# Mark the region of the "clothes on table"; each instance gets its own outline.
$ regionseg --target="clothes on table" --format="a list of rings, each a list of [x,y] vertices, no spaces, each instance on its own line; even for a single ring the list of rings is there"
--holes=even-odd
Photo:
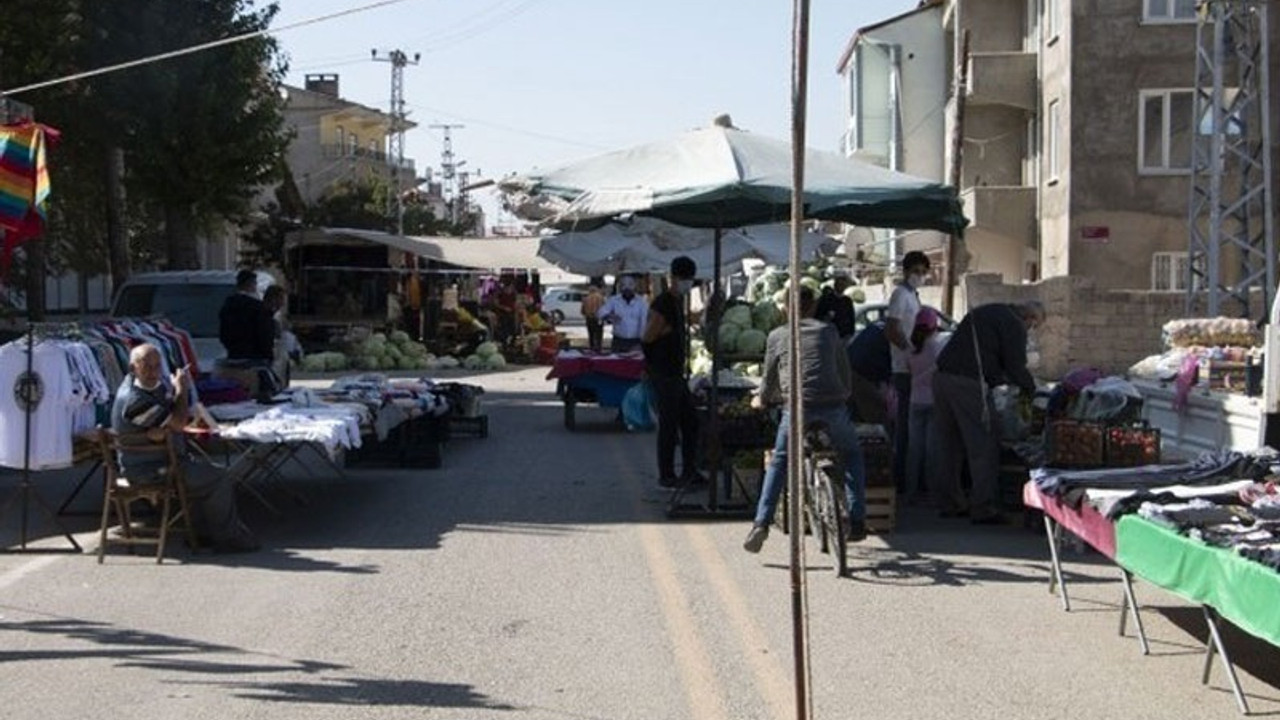
[[[1277,457],[1270,451],[1248,454],[1232,451],[1206,452],[1189,462],[1172,465],[1153,465],[1128,468],[1111,468],[1092,470],[1068,470],[1049,468],[1034,468],[1031,473],[1031,480],[1046,494],[1060,497],[1071,506],[1078,506],[1086,490],[1101,488],[1136,490],[1177,484],[1192,485],[1218,484],[1226,480],[1245,479],[1258,480],[1268,475]]]
[[[264,443],[283,442],[303,442],[320,444],[332,457],[339,448],[350,449],[361,447],[360,413],[350,406],[330,405],[317,407],[300,408],[289,406],[277,406],[258,413],[246,420],[220,429],[219,434],[224,438]]]

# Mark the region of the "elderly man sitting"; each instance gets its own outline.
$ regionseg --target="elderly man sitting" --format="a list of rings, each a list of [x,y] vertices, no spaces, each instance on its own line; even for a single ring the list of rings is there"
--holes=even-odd
[[[191,379],[188,368],[177,369],[165,383],[159,350],[151,344],[140,344],[132,349],[130,356],[130,372],[117,391],[111,415],[112,429],[122,437],[145,435],[152,442],[163,442],[168,433],[181,431],[188,421],[188,401]],[[185,486],[190,505],[191,521],[198,537],[217,553],[253,552],[259,547],[252,534],[238,518],[233,484],[226,475],[210,465],[189,460],[184,469]],[[120,453],[121,471],[136,483],[157,481],[164,462],[145,453],[131,453],[126,446]]]

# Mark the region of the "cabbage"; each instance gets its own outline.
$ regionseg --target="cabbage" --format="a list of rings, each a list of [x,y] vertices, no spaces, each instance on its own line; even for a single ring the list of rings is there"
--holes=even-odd
[[[737,337],[737,344],[738,352],[742,354],[753,355],[759,355],[765,352],[767,337],[766,333],[754,328],[741,331]]]
[[[303,357],[301,364],[301,369],[305,372],[323,372],[326,368],[326,362],[327,358],[321,353],[309,354]]]
[[[370,338],[370,342],[375,342],[381,344],[385,344],[387,341],[387,335],[384,333],[373,333]]]
[[[496,353],[485,358],[483,362],[485,368],[492,370],[500,370],[506,368],[506,360],[501,354]]]
[[[752,319],[751,328],[767,332],[782,323],[781,313],[776,304],[771,300],[766,299],[758,302],[751,309]]]
[[[342,354],[337,352],[325,353],[325,370],[332,371],[339,371],[348,369],[349,363],[348,358]]]
[[[394,344],[401,345],[410,342],[410,338],[406,331],[399,330],[393,330],[389,335],[389,341]]]
[[[723,315],[722,323],[731,323],[743,327],[750,327],[752,324],[751,310],[749,306],[743,305],[735,305],[726,309]]]
[[[355,358],[353,362],[355,369],[364,371],[381,369],[380,362],[376,356],[368,355],[360,355]]]
[[[725,322],[721,325],[718,332],[719,350],[724,353],[731,353],[735,352],[737,338],[742,329],[739,325]]]
[[[486,358],[498,354],[500,350],[497,344],[491,341],[485,341],[476,347],[475,354],[480,356],[482,358]]]
[[[438,367],[448,369],[453,368],[457,368],[460,364],[458,360],[455,357],[446,355],[447,356],[442,356],[437,359]]]
[[[712,359],[707,356],[698,356],[693,359],[691,363],[690,370],[692,375],[709,375],[712,368]]]
[[[867,300],[865,294],[862,289],[850,286],[843,291],[844,295],[856,303],[863,303]]]
[[[477,370],[483,367],[484,358],[477,354],[473,354],[466,357],[462,362],[462,368],[470,370]]]

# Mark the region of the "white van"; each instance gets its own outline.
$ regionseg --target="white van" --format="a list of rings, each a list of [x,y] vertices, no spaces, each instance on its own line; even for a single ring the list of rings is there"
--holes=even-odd
[[[219,338],[219,312],[226,298],[236,292],[235,285],[236,271],[219,271],[199,270],[140,273],[129,277],[116,294],[111,313],[111,317],[140,317],[161,316],[190,333],[201,372],[212,372],[216,360],[225,357],[225,351]],[[269,273],[258,271],[258,291],[260,296],[275,280]]]

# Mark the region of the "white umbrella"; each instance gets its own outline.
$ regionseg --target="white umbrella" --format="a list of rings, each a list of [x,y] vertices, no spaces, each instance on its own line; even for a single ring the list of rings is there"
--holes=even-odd
[[[589,275],[621,274],[629,272],[662,273],[668,270],[671,260],[684,254],[696,262],[700,278],[712,278],[715,274],[714,252],[715,234],[713,230],[683,227],[651,218],[636,217],[627,222],[613,222],[592,231],[566,232],[541,239],[538,255],[571,272]],[[790,229],[784,225],[760,225],[728,231],[721,236],[721,272],[735,272],[743,259],[756,258],[770,264],[783,265],[789,261]],[[818,233],[806,232],[802,239],[804,256],[814,258],[834,251],[837,244],[834,239]]]

